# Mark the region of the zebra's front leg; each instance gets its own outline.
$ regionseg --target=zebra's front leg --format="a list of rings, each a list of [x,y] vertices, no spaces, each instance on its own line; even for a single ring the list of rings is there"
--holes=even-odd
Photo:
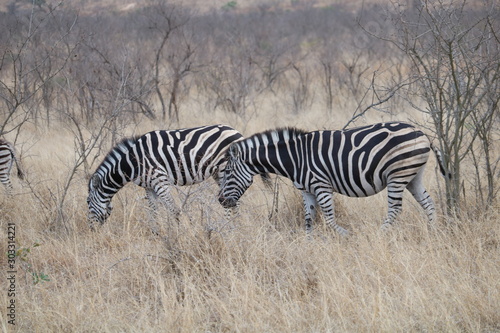
[[[338,225],[335,221],[335,213],[333,201],[333,194],[330,190],[322,189],[316,195],[316,199],[324,215],[327,225],[335,230],[339,234],[342,236],[348,236],[348,231],[342,227]]]
[[[316,207],[317,203],[316,198],[313,194],[303,191],[302,192],[303,201],[305,212],[305,222],[306,234],[310,234],[311,233],[313,228],[312,225],[316,216]]]
[[[175,203],[175,202],[171,194],[170,186],[164,185],[162,186],[158,186],[155,190],[156,195],[158,196],[165,207],[171,214],[174,217],[177,222],[179,222],[180,209],[178,207]]]

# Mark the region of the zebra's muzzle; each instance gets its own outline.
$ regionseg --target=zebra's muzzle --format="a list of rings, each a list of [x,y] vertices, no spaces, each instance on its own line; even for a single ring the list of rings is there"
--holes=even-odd
[[[222,195],[219,195],[218,199],[220,204],[225,208],[231,208],[237,206],[237,200],[230,198],[226,198]]]

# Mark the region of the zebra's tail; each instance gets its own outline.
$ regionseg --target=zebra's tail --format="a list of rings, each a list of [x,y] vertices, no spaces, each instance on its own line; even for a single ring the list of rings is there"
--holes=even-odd
[[[452,179],[452,174],[448,171],[447,170],[443,157],[442,152],[436,147],[431,143],[431,147],[434,152],[439,165],[440,171],[444,177],[449,178],[447,179]]]

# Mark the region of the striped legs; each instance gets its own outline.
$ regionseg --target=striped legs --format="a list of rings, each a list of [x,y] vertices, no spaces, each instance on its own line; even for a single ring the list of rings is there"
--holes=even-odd
[[[180,209],[177,206],[171,194],[170,186],[163,186],[161,187],[155,188],[155,193],[165,207],[177,221],[178,221],[180,213]]]
[[[419,203],[426,213],[428,217],[429,223],[431,227],[435,220],[435,206],[433,200],[427,192],[422,182],[423,172],[423,167],[414,179],[408,184],[407,188],[414,198]]]
[[[381,227],[384,231],[394,223],[395,219],[402,209],[402,203],[403,193],[405,188],[410,192],[415,199],[421,206],[427,214],[429,220],[429,224],[432,224],[435,220],[435,206],[433,200],[427,192],[422,182],[424,168],[421,168],[413,179],[409,183],[403,182],[399,182],[396,180],[389,182],[387,187],[388,193],[388,215]]]
[[[151,206],[152,199],[159,199],[168,211],[174,216],[177,221],[180,214],[180,210],[177,206],[171,194],[170,184],[168,179],[168,175],[163,172],[159,170],[155,170],[152,177],[150,183],[145,186],[147,189],[147,196]],[[156,208],[156,204],[154,207]]]
[[[304,191],[302,191],[302,194],[305,212],[305,222],[306,234],[310,234],[312,231],[312,224],[315,218],[316,214],[316,204],[317,206],[316,198],[314,195]]]
[[[152,234],[159,235],[158,230],[156,226],[157,210],[157,203],[158,197],[154,191],[148,188],[146,188],[146,199],[148,200],[149,206],[149,223]]]
[[[146,197],[148,201],[149,205],[149,221],[151,229],[154,234],[158,234],[158,230],[154,224],[157,219],[157,201],[160,200],[165,207],[174,217],[177,222],[179,220],[180,210],[175,203],[173,198],[171,195],[170,186],[161,186],[157,185],[154,190],[146,187]]]
[[[387,187],[388,203],[388,214],[381,227],[382,230],[386,230],[391,227],[391,226],[395,221],[396,217],[401,213],[402,209],[402,205],[403,193],[406,186],[407,186],[407,182],[400,182],[395,180],[389,182]]]
[[[316,195],[306,192],[302,192],[305,210],[306,230],[308,234],[312,231],[312,223],[315,217],[316,213],[316,202],[320,207],[326,220],[326,224],[333,229],[342,236],[348,236],[348,231],[343,228],[335,223],[335,214],[333,202],[333,192],[324,188],[317,191]]]

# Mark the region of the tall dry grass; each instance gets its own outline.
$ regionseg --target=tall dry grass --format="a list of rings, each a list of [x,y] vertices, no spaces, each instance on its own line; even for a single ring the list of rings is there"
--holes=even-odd
[[[1,195],[0,235],[3,245],[7,235],[7,222],[15,222],[17,248],[31,248],[24,261],[17,257],[16,304],[16,327],[8,325],[4,306],[9,300],[4,286],[0,296],[2,307],[1,326],[3,331],[26,332],[358,332],[362,331],[405,332],[437,331],[442,332],[500,332],[500,216],[498,206],[469,219],[440,218],[433,230],[428,230],[425,216],[410,196],[405,197],[404,210],[398,225],[385,235],[378,230],[386,210],[385,193],[365,199],[335,197],[338,222],[352,232],[348,238],[341,239],[325,227],[319,218],[312,239],[305,237],[300,196],[289,181],[280,179],[276,215],[270,220],[269,215],[273,210],[273,193],[257,180],[243,198],[238,215],[228,222],[216,200],[217,186],[211,181],[197,186],[178,189],[176,199],[184,208],[179,224],[173,223],[167,213],[160,214],[161,237],[152,235],[145,220],[146,214],[143,190],[132,185],[125,187],[114,199],[114,211],[107,223],[95,232],[90,231],[86,222],[86,177],[80,171],[72,183],[64,208],[64,220],[56,221],[53,212],[74,157],[72,133],[63,131],[47,132],[34,129],[24,137],[35,142],[25,153],[24,163],[32,188],[16,180],[13,200]],[[339,118],[327,119],[314,109],[306,115],[293,117],[271,111],[275,108],[271,104],[249,120],[234,118],[221,114],[202,114],[195,120],[186,115],[181,121],[186,127],[203,123],[226,122],[248,134],[274,126],[295,125],[309,129],[341,126],[350,115],[339,113]],[[431,156],[427,179],[429,190],[438,202],[436,177],[433,168],[435,162]],[[0,260],[2,287],[7,276],[6,258],[3,254]],[[50,281],[33,282],[32,272],[47,274]],[[143,132],[158,126],[146,123],[136,127]]]

